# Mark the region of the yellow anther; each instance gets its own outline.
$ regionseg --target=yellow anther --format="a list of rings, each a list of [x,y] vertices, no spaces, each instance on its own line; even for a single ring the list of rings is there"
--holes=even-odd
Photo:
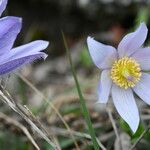
[[[124,57],[120,59],[116,61],[115,61],[111,69],[111,77],[113,82],[117,85],[121,87],[126,89],[130,87],[134,87],[139,80],[140,80],[141,75],[142,75],[140,66],[133,58],[129,57]]]

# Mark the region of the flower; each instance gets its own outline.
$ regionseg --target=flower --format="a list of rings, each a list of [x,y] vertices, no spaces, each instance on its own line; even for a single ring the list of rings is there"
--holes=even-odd
[[[134,97],[133,92],[139,96],[143,101],[150,105],[150,74],[145,72],[150,70],[150,47],[141,48],[141,47],[145,40],[147,36],[148,30],[144,22],[139,25],[136,31],[128,34],[123,38],[119,44],[117,49],[111,46],[105,45],[94,40],[93,38],[89,37],[87,39],[88,48],[92,59],[94,63],[98,68],[102,70],[100,80],[98,86],[98,103],[107,103],[107,102],[111,93],[114,104],[117,110],[120,115],[128,124],[134,133],[135,133],[139,125],[139,113]]]
[[[49,42],[40,40],[35,41],[15,48],[12,48],[15,40],[17,36],[21,29],[22,25],[22,19],[18,17],[8,16],[0,19],[0,75],[6,74],[22,66],[35,60],[40,58],[44,58],[44,60],[47,56],[48,55],[43,52],[39,52],[47,48],[49,44]],[[1,0],[0,3],[0,16],[5,9],[7,4],[7,0]]]

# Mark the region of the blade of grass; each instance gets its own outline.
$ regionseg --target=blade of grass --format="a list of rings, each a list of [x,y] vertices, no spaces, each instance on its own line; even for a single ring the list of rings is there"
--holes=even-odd
[[[72,72],[75,82],[78,93],[81,106],[82,111],[86,122],[89,130],[89,132],[91,136],[93,145],[95,150],[99,150],[100,148],[96,139],[96,137],[94,129],[92,125],[92,124],[88,110],[86,106],[84,98],[82,94],[82,92],[80,88],[80,87],[76,74],[72,61],[70,52],[68,48],[64,33],[62,31],[62,36],[65,48],[67,53],[71,68]]]

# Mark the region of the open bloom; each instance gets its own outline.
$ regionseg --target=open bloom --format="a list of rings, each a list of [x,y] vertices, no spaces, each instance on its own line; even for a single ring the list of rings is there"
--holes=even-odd
[[[93,38],[89,37],[87,39],[88,48],[93,61],[98,68],[102,70],[100,80],[98,86],[98,98],[99,96],[98,103],[107,103],[110,94],[111,94],[114,104],[117,110],[120,115],[129,125],[133,132],[136,132],[139,124],[139,114],[137,106],[134,97],[133,92],[137,94],[142,100],[148,104],[150,104],[150,74],[146,73],[146,71],[150,70],[150,47],[143,48],[141,47],[145,40],[146,39],[148,30],[145,23],[141,23],[137,30],[135,32],[127,34],[120,42],[117,49],[111,46],[105,45],[94,40]]]
[[[46,41],[39,40],[20,46],[16,48],[12,48],[12,47],[17,36],[21,29],[22,25],[22,19],[17,17],[9,16],[8,16],[0,19],[0,75],[2,75],[10,72],[18,68],[23,65],[33,61],[34,60],[41,58],[45,58],[44,59],[48,56],[44,53],[39,51],[46,49],[49,43]],[[7,4],[7,0],[1,0],[0,3],[0,16],[5,9]]]

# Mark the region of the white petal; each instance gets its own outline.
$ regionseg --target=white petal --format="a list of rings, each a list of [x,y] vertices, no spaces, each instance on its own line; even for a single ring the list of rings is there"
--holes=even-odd
[[[139,63],[142,70],[150,70],[150,47],[145,47],[147,48],[141,48],[137,51],[130,57],[132,57]]]
[[[146,73],[142,73],[142,76],[140,80],[133,89],[138,96],[145,102],[150,105],[150,74]]]
[[[12,47],[17,36],[21,29],[22,25],[22,19],[17,17],[14,17],[8,16],[6,17],[2,17],[4,18],[0,19],[0,56],[8,52]]]
[[[132,54],[141,47],[145,40],[147,36],[148,30],[145,24],[146,23],[141,23],[138,29],[134,32],[127,34],[121,41],[118,46],[118,52],[120,57],[129,56]]]
[[[131,89],[128,89],[126,90],[117,86],[113,84],[112,89],[112,96],[114,103],[115,106],[117,110],[120,115],[128,124],[134,133],[135,133],[139,125],[139,114],[137,106],[135,102],[135,100],[133,96],[133,93]]]
[[[18,68],[19,68],[26,64],[33,62],[33,61],[41,58],[45,58],[47,55],[45,53],[41,52],[37,52],[37,53],[33,55],[29,55],[25,57],[18,58],[18,59],[11,60],[5,63],[1,64],[0,65],[0,75],[8,74],[9,73],[17,69]]]
[[[93,61],[98,68],[103,69],[107,69],[111,67],[113,62],[115,61],[117,57],[117,53],[115,48],[111,46],[105,45],[101,43],[94,40],[93,38],[89,37],[87,38],[87,42],[89,50],[91,56]]]
[[[9,0],[0,0],[0,17],[1,15],[5,9],[7,4],[7,1]]]
[[[16,59],[23,57],[25,57],[29,55],[33,55],[40,51],[41,51],[47,48],[49,44],[49,42],[41,40],[36,40],[38,41],[34,41],[24,45],[11,49],[11,51],[10,51],[6,54],[0,57],[0,63],[2,63]]]
[[[112,81],[110,77],[110,71],[108,70],[103,70],[101,74],[101,78],[99,83],[98,86],[98,103],[107,103],[110,93],[111,85],[112,85]]]

